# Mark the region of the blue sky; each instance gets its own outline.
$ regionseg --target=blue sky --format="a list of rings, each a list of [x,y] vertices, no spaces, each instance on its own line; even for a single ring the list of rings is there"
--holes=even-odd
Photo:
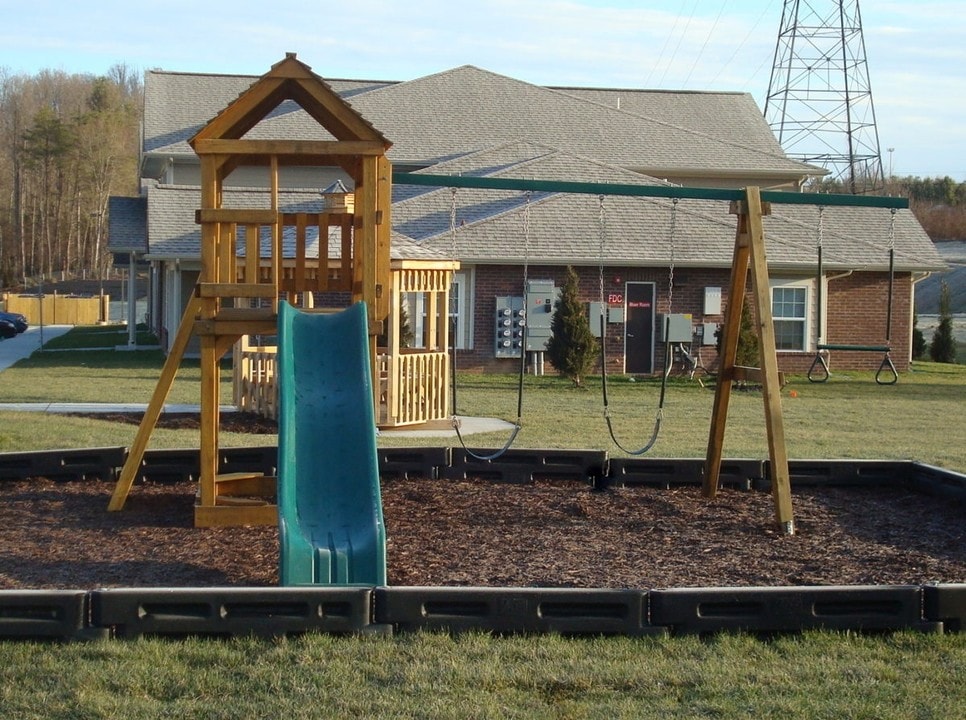
[[[0,0],[0,67],[10,73],[34,73],[42,69],[101,74],[119,62],[139,71],[152,68],[178,71],[262,74],[291,50],[323,77],[406,80],[468,63],[537,84],[692,90],[731,90],[749,92],[763,108],[784,3],[780,0],[485,0],[470,2],[447,0],[329,0],[325,2],[225,0],[148,2],[105,0],[84,3],[73,0]],[[885,171],[898,175],[947,176],[966,182],[966,14],[962,0],[860,1],[879,140]],[[835,0],[809,0],[814,5]]]

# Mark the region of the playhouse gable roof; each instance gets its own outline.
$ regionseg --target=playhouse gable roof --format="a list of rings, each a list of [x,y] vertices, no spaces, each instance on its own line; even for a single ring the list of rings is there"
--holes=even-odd
[[[312,72],[310,67],[297,59],[294,53],[289,53],[211,120],[188,141],[194,149],[199,141],[208,140],[240,139],[286,101],[294,102],[337,140],[378,142],[387,150],[392,144],[376,128],[358,113],[318,75]]]

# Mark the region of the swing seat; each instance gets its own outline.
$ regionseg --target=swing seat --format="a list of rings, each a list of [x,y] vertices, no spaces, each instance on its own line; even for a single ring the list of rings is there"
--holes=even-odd
[[[818,351],[827,350],[853,351],[860,352],[890,352],[891,348],[886,345],[863,345],[841,344],[817,344]]]
[[[822,352],[834,350],[865,352],[883,352],[884,356],[875,376],[875,382],[880,385],[892,385],[897,383],[899,376],[890,356],[891,347],[886,345],[860,345],[838,344],[818,344],[816,356],[807,373],[808,380],[813,383],[823,383],[828,381],[831,373],[827,362]]]

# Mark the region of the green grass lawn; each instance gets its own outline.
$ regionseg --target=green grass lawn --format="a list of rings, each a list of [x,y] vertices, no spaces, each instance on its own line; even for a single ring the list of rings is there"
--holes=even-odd
[[[938,718],[957,718],[966,701],[966,640],[963,635],[916,635],[904,633],[878,637],[809,633],[766,641],[744,636],[646,639],[618,638],[566,639],[554,636],[492,638],[475,634],[455,636],[412,634],[386,638],[308,636],[289,640],[146,640],[47,646],[0,642],[0,712],[8,718],[456,718],[589,718]]]
[[[966,633],[941,635],[896,634],[881,636],[808,633],[765,641],[749,637],[568,639],[551,636],[496,638],[472,634],[453,637],[424,634],[361,638],[313,636],[288,640],[174,641],[148,640],[62,645],[0,642],[0,717],[21,718],[326,718],[738,718],[749,717],[842,718],[950,718],[966,707]],[[795,376],[782,393],[789,454],[794,457],[915,459],[963,471],[966,467],[966,432],[961,418],[966,404],[966,367],[919,362],[893,387],[877,387],[870,374],[835,374],[829,384],[815,385]],[[0,374],[0,401],[149,401],[163,360],[158,352],[81,351],[37,354]],[[525,379],[523,428],[517,442],[522,447],[614,448],[605,434],[598,378],[580,390],[555,377]],[[136,427],[92,419],[0,412],[0,451],[49,448],[129,445]],[[704,457],[713,391],[677,379],[669,386],[663,431],[652,454],[664,457]],[[640,445],[651,435],[660,384],[615,378],[608,387],[615,427],[625,445]],[[460,414],[516,418],[516,388],[513,376],[459,376],[458,397]],[[760,393],[735,392],[732,401],[724,454],[730,457],[767,457]],[[186,361],[169,401],[197,403],[198,365]],[[197,431],[155,431],[150,447],[195,447]],[[378,442],[386,446],[453,444],[448,439],[398,438],[383,434]],[[223,446],[272,444],[274,437],[222,434]],[[475,446],[502,446],[504,433],[470,437]],[[224,401],[230,399],[226,369]]]
[[[127,325],[76,326],[66,333],[51,339],[44,344],[45,350],[88,349],[94,348],[113,349],[119,346],[127,346],[129,337]],[[157,346],[159,342],[156,336],[143,325],[137,325],[135,338],[137,346],[148,347]]]
[[[893,386],[876,386],[870,373],[835,373],[827,384],[811,384],[803,376],[793,376],[782,394],[786,436],[790,458],[876,458],[917,460],[966,472],[966,431],[958,420],[966,403],[966,366],[918,362]],[[92,351],[37,353],[2,373],[0,402],[149,402],[164,359],[159,351]],[[599,378],[588,378],[586,387],[576,389],[560,377],[527,377],[524,384],[523,427],[516,441],[517,447],[600,448],[622,455],[610,442],[604,421]],[[55,423],[43,415],[21,413],[8,415],[0,430],[0,450],[127,445],[134,439],[135,427],[87,419],[59,417]],[[714,392],[688,380],[672,379],[668,390],[662,433],[651,455],[661,457],[704,457],[707,442]],[[645,444],[653,427],[660,387],[657,379],[634,382],[616,376],[608,382],[610,410],[617,437],[626,448]],[[459,414],[516,419],[516,377],[460,375],[457,390]],[[767,457],[761,394],[757,392],[733,392],[724,448],[726,457]],[[167,399],[169,403],[197,404],[200,370],[197,360],[185,359]],[[152,438],[151,447],[190,447],[197,444],[197,432],[158,430]],[[378,440],[382,446],[423,446],[429,444],[452,444],[447,439],[401,438],[385,434]],[[224,434],[224,446],[272,443],[272,437]],[[477,447],[501,447],[506,434],[473,435],[467,440]],[[222,402],[231,403],[231,370],[222,369]]]

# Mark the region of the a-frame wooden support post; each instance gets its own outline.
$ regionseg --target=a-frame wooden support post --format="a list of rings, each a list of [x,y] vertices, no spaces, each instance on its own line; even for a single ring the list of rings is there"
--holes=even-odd
[[[130,449],[108,506],[108,511],[117,511],[122,509],[140,468],[148,442],[160,416],[171,387],[191,336],[194,323],[201,306],[199,298],[195,294],[186,306],[179,328],[170,351],[165,360],[159,379]]]
[[[733,382],[743,376],[743,368],[736,368],[737,348],[749,266],[760,351],[760,372],[756,373],[762,385],[765,420],[769,451],[771,484],[777,524],[787,534],[794,534],[794,527],[789,473],[780,394],[781,385],[778,368],[762,217],[768,210],[761,202],[759,187],[748,187],[744,201],[733,203],[732,212],[738,215],[736,236],[728,301],[724,319],[719,377],[714,401],[704,475],[703,488],[705,497],[714,498],[717,492],[729,401]]]

